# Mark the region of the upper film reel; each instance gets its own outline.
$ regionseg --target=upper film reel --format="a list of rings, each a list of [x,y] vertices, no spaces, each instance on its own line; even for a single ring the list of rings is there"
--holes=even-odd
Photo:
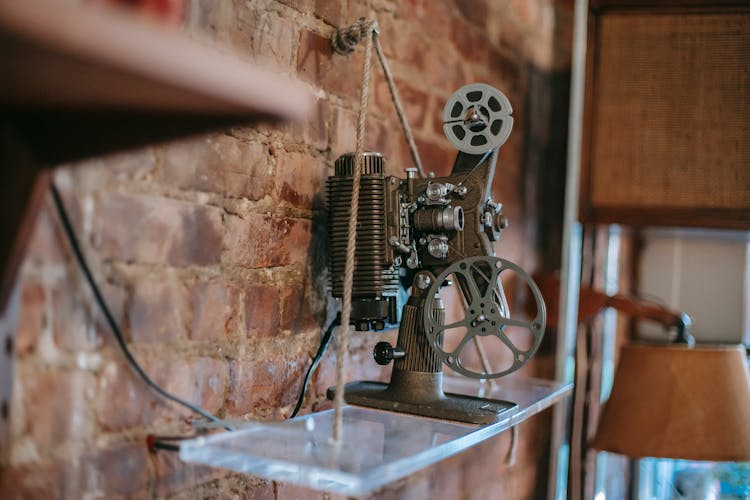
[[[541,292],[532,279],[523,269],[508,260],[489,256],[479,256],[464,259],[449,266],[434,280],[426,294],[422,321],[428,341],[440,360],[454,371],[468,377],[488,379],[501,377],[519,369],[529,361],[541,343],[546,323],[546,311]],[[512,360],[508,366],[491,374],[473,370],[465,364],[465,355],[472,350],[467,348],[474,337],[495,337],[511,352]],[[536,315],[530,320],[512,318],[500,280],[500,274],[507,270],[523,281],[530,291],[536,306]],[[442,284],[450,282],[459,287],[465,300],[465,307],[462,315],[455,321],[445,324],[432,313],[435,301]],[[458,336],[450,346],[446,345],[448,334]],[[516,334],[510,335],[510,329],[515,329]],[[525,331],[522,339],[516,335]]]
[[[445,134],[452,144],[460,151],[471,154],[482,154],[494,148],[501,146],[508,138],[513,127],[512,107],[506,96],[494,87],[481,83],[473,83],[460,88],[449,98],[444,108],[442,118],[444,123],[443,128]]]

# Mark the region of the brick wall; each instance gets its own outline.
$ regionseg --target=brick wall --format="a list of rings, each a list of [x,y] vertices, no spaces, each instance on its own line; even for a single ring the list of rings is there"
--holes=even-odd
[[[307,82],[318,96],[317,113],[309,122],[274,126],[243,127],[61,167],[56,175],[96,273],[134,352],[148,373],[168,390],[226,418],[283,419],[293,408],[303,375],[318,344],[321,326],[333,317],[335,307],[326,296],[324,182],[337,155],[353,149],[362,54],[346,57],[332,54],[327,41],[332,29],[368,14],[363,2],[300,0],[217,1],[192,0],[187,27],[197,37],[205,37]],[[16,335],[13,398],[10,413],[11,444],[4,452],[0,491],[8,498],[65,497],[120,497],[323,498],[319,494],[287,485],[180,463],[172,453],[149,454],[143,440],[148,433],[171,435],[190,432],[187,412],[154,396],[127,366],[73,260],[49,203],[40,217],[22,272],[20,321]],[[572,1],[374,0],[384,46],[427,169],[446,174],[456,153],[444,137],[440,123],[441,108],[454,89],[477,80],[501,88],[514,104],[515,130],[502,150],[494,190],[511,222],[496,250],[532,271],[538,264],[536,203],[528,188],[562,165],[559,157],[529,165],[529,152],[542,151],[564,131],[548,129],[554,118],[541,100],[550,99],[550,88],[529,85],[539,75],[564,73],[569,64]],[[516,466],[504,465],[510,441],[508,433],[385,489],[376,498],[537,498],[546,488],[549,415],[541,415],[522,425]],[[375,69],[366,147],[385,153],[392,174],[411,164],[381,73]],[[379,336],[357,334],[352,341],[349,379],[386,377],[368,353]],[[304,412],[329,407],[323,392],[334,383],[335,356],[328,354],[310,388]],[[524,373],[550,375],[551,355],[542,353]]]

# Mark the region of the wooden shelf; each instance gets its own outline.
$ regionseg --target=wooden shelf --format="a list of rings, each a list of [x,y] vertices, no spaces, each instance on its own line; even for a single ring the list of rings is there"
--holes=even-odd
[[[0,168],[0,208],[4,216],[0,228],[0,264],[7,270],[21,256],[11,259],[11,243],[17,234],[27,234],[20,229],[22,216],[27,209],[36,172],[63,163],[239,124],[248,124],[262,120],[305,119],[313,110],[313,97],[310,91],[299,83],[203,45],[176,31],[172,31],[124,11],[97,5],[75,5],[57,0],[8,0],[0,3]],[[0,308],[13,280],[6,275],[0,289]],[[26,242],[17,242],[15,252],[22,251]]]
[[[305,117],[311,109],[311,94],[297,83],[200,44],[179,33],[165,29],[123,11],[95,6],[78,6],[54,0],[5,1],[0,6],[0,68],[4,76],[0,83],[0,99],[3,104],[52,108],[99,109],[125,109],[145,111],[245,115],[291,119]]]
[[[49,165],[242,122],[272,119],[303,119],[312,109],[312,94],[298,83],[202,45],[175,31],[170,31],[127,12],[106,7],[73,5],[53,0],[25,0],[0,3],[0,104],[4,116],[10,119],[37,161]]]

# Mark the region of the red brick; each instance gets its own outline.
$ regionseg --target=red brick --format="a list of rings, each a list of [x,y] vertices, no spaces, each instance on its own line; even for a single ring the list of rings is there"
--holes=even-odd
[[[411,85],[405,80],[396,77],[395,83],[408,123],[412,129],[418,129],[424,126],[428,116],[428,110],[429,98],[427,94]],[[375,81],[375,100],[374,105],[377,110],[398,125],[394,130],[394,135],[401,133],[400,123],[397,121],[397,117],[389,88],[384,78],[377,78]]]
[[[320,98],[316,100],[315,111],[311,117],[305,121],[294,121],[286,125],[285,128],[294,140],[313,147],[318,150],[322,151],[327,149],[328,145],[329,124],[331,119],[330,104],[329,100],[324,98]]]
[[[146,343],[168,343],[185,337],[186,323],[187,325],[185,291],[184,287],[173,278],[158,277],[142,279],[134,283],[128,313],[128,322],[130,337],[133,342]]]
[[[312,3],[312,0],[277,0],[281,3],[289,6],[304,13],[310,11]]]
[[[280,406],[288,406],[296,403],[298,399],[304,375],[311,361],[306,353],[299,353],[294,356],[287,359],[284,365],[283,374],[280,379],[276,380],[275,390],[278,395]]]
[[[191,371],[193,392],[194,396],[193,400],[201,405],[201,407],[211,412],[216,413],[223,405],[225,392],[228,382],[228,366],[225,361],[206,357],[188,360],[188,365]]]
[[[526,493],[525,490],[521,490],[516,486],[513,475],[509,470],[509,472],[494,478],[493,481],[478,485],[474,487],[467,488],[466,500],[484,500],[490,498],[503,498],[508,497],[509,493],[522,492]],[[544,498],[544,495],[538,497],[532,494],[528,496],[524,495],[525,498]]]
[[[300,44],[297,57],[297,74],[299,78],[317,85],[321,85],[323,78],[323,73],[328,65],[333,53],[331,47],[330,39],[317,33],[310,31],[305,31],[301,33]]]
[[[521,27],[513,18],[513,16],[503,16],[498,20],[499,36],[498,42],[502,46],[511,50],[519,50],[523,43],[523,33]]]
[[[312,209],[315,197],[320,198],[324,197],[325,183],[329,173],[326,163],[321,159],[302,153],[280,151],[278,155],[277,173],[275,177],[276,187],[275,185],[276,195],[279,199],[299,208]]]
[[[429,25],[429,30],[425,30],[427,35],[438,39],[450,37],[450,28],[453,12],[447,3],[442,1],[426,0],[406,0],[404,1],[399,1],[396,6],[396,16],[407,21],[413,26],[417,26],[423,28]]]
[[[367,18],[370,14],[368,3],[361,0],[347,0],[347,6],[346,25],[350,24],[359,19],[363,17]]]
[[[94,168],[100,168],[104,165],[120,178],[124,176],[139,179],[147,178],[149,174],[153,171],[156,165],[156,160],[154,148],[150,147],[146,147],[112,154],[103,157],[90,160]]]
[[[363,58],[361,49],[349,55],[334,54],[331,47],[331,43],[329,38],[310,31],[305,31],[301,35],[297,58],[297,73],[298,77],[339,96],[358,101],[361,87],[361,71]]]
[[[95,350],[102,342],[101,338],[90,320],[87,303],[94,307],[99,307],[88,301],[88,295],[83,297],[82,292],[73,281],[65,281],[55,286],[51,291],[51,302],[50,317],[55,344],[60,349],[73,352]]]
[[[160,450],[150,455],[154,473],[153,494],[157,497],[166,496],[186,490],[226,474],[223,470],[205,466],[191,464],[181,461],[178,454],[173,452]]]
[[[412,128],[417,129],[424,127],[427,117],[429,111],[428,106],[429,102],[428,95],[424,92],[410,85],[403,80],[396,80],[401,99],[408,122]]]
[[[242,267],[255,268],[281,266],[304,262],[307,258],[307,252],[311,237],[309,220],[290,218],[280,218],[258,214],[249,214],[242,218],[235,216],[227,216],[226,221],[225,246],[227,250],[227,259],[228,263]]]
[[[501,89],[502,92],[507,95],[511,92],[517,91],[520,87],[520,72],[519,63],[506,56],[500,50],[491,50],[489,54],[489,68],[494,85]],[[515,103],[516,105],[521,103]]]
[[[390,65],[391,61],[395,60],[399,52],[398,48],[399,39],[397,35],[404,32],[406,27],[410,25],[406,22],[395,17],[388,22],[383,22],[379,23],[380,34],[378,38],[384,53]],[[362,0],[349,0],[350,4],[354,4],[355,8]],[[350,15],[349,15],[349,19],[357,19]]]
[[[446,142],[445,134],[443,130],[443,117],[442,119],[443,109],[451,94],[449,91],[438,95],[432,98],[433,102],[432,106],[433,112],[431,116],[432,128],[434,135],[442,140],[444,137]]]
[[[537,29],[541,21],[542,16],[540,2],[533,0],[511,0],[510,7],[516,18],[520,20],[528,29]]]
[[[421,72],[425,69],[425,53],[432,43],[427,41],[408,23],[394,23],[393,27],[385,28],[381,28],[382,33],[381,40],[384,52],[389,51],[389,56],[408,67]],[[391,48],[386,49],[387,45]]]
[[[157,357],[150,357],[144,360],[143,364],[144,368],[154,381],[170,393],[204,409],[215,414],[223,405],[225,391],[227,386],[229,371],[226,361],[208,357],[186,356],[179,356],[170,353]],[[158,412],[159,417],[173,420],[179,415],[189,415],[194,418],[202,418],[173,403],[168,403],[161,399],[164,405]]]
[[[229,391],[226,403],[226,409],[230,414],[239,416],[253,413],[259,415],[267,414],[278,410],[280,406],[285,406],[296,402],[304,373],[309,362],[309,358],[303,352],[293,356],[287,355],[283,351],[260,359],[250,360],[234,360],[230,362]]]
[[[311,303],[311,298],[304,288],[304,284],[300,285],[292,283],[283,288],[282,303],[281,328],[289,330],[294,334],[317,328],[318,324],[313,314]]]
[[[425,497],[432,498],[461,498],[463,489],[462,484],[463,478],[463,474],[460,467],[461,457],[453,457],[437,464],[431,472],[433,480],[430,486],[430,493]]]
[[[405,151],[406,145],[405,140],[402,139],[394,128],[394,123],[375,118],[368,119],[368,137],[370,138],[368,149],[381,153],[386,161],[386,173],[394,175],[402,175],[404,168],[410,165],[411,161],[406,159],[410,158]]]
[[[236,500],[240,499],[247,500],[277,500],[274,483],[254,476],[244,475],[236,475],[219,481],[218,492],[218,500]]]
[[[21,295],[21,304],[15,338],[15,349],[16,355],[22,355],[30,352],[34,350],[38,338],[46,322],[46,295],[45,290],[42,284],[37,282],[24,280],[22,284]]]
[[[519,425],[519,437],[517,453],[517,463],[524,464],[535,463],[546,458],[550,440],[553,414],[552,410],[545,410],[545,411],[525,421]]]
[[[125,320],[126,301],[128,297],[128,292],[121,286],[99,279],[98,285],[101,292],[111,314],[116,323],[124,330],[126,325]],[[104,346],[115,346],[116,342],[113,332],[102,311],[98,304],[94,300],[92,295],[87,290],[85,294],[88,298],[88,307],[90,314],[93,313],[93,321],[97,334],[96,340],[98,349]]]
[[[189,331],[189,337],[194,340],[217,340],[226,338],[230,335],[232,328],[232,322],[236,308],[236,290],[230,285],[220,282],[205,282],[192,285],[190,292],[190,298],[193,314],[191,327]]]
[[[375,72],[371,78],[371,92],[369,96],[368,113],[368,120],[376,117],[390,121],[397,121],[397,116],[391,98],[389,90],[385,79],[381,72]]]
[[[264,62],[282,70],[288,69],[291,65],[294,47],[298,29],[288,20],[281,17],[274,13],[256,10],[249,28],[250,38],[250,46],[255,56]]]
[[[312,378],[308,392],[314,394],[318,401],[312,403],[313,408],[317,411],[330,406],[325,402],[327,389],[335,385],[336,375],[336,335],[338,335],[338,331],[334,330],[334,340],[329,346],[328,351],[321,361],[317,369]],[[308,394],[308,399],[312,399],[312,394]],[[355,380],[348,377],[347,380]]]
[[[337,28],[341,26],[344,20],[344,2],[325,0],[314,0],[313,11],[316,17],[323,19],[327,23],[332,25]]]
[[[456,151],[447,140],[442,144],[415,138],[416,143],[421,157],[425,172],[435,172],[435,176],[445,176],[450,174],[455,159]]]
[[[280,301],[278,289],[272,285],[256,284],[245,288],[243,297],[245,316],[245,330],[248,338],[265,337],[271,337],[276,335],[279,328],[280,318]]]
[[[488,42],[483,33],[461,19],[454,18],[452,22],[452,28],[451,35],[454,45],[462,56],[466,59],[474,63],[483,63],[486,59]]]
[[[425,82],[436,91],[447,92],[449,95],[462,86],[473,81],[467,77],[464,62],[459,58],[451,59],[448,51],[448,47],[435,44],[424,46],[422,53],[422,72]],[[449,66],[449,71],[446,71],[446,66]]]
[[[363,49],[359,48],[354,53],[347,55],[333,54],[329,63],[324,70],[323,77],[321,84],[322,88],[328,92],[339,96],[353,102],[359,103],[361,91],[361,78],[363,63]]]
[[[149,474],[147,448],[145,442],[121,444],[91,452],[78,459],[71,460],[64,471],[66,485],[63,490],[76,497],[112,497],[116,495],[133,495],[142,494],[148,483]]]
[[[420,472],[407,477],[405,480],[391,487],[394,500],[418,500],[430,498],[430,484],[424,472]],[[451,498],[440,493],[439,498]]]
[[[280,499],[309,500],[325,500],[331,496],[324,493],[290,483],[282,482],[276,482],[277,498]]]
[[[331,135],[331,151],[333,160],[343,154],[355,151],[356,147],[356,131],[358,119],[358,115],[356,112],[342,108],[336,108],[333,113],[333,119]],[[365,149],[369,149],[369,145],[365,143]],[[365,138],[370,138],[369,134],[366,133]]]
[[[218,31],[226,32],[228,26],[226,20],[234,17],[233,7],[231,3],[222,4],[222,8],[218,8],[213,0],[195,0],[190,3],[188,15],[190,31],[198,32],[200,36],[218,38]]]
[[[51,493],[53,499],[56,492],[59,497],[63,492],[60,487],[61,475],[60,465],[56,463],[42,465],[36,464],[14,465],[5,465],[0,468],[0,497],[8,499],[25,500],[32,500],[42,498],[49,498]]]
[[[483,30],[486,28],[488,20],[488,5],[487,0],[453,0],[459,13],[470,22]]]
[[[33,263],[56,264],[64,262],[72,255],[59,223],[56,215],[53,215],[54,211],[51,201],[47,198],[38,213],[30,238],[26,252],[25,260]],[[70,210],[68,202],[65,207]]]
[[[157,404],[157,396],[133,370],[124,360],[119,362],[110,361],[103,368],[98,380],[98,394],[96,402],[96,411],[99,424],[104,431],[115,432],[147,424],[152,421],[154,414],[154,409]]]
[[[15,372],[20,381],[15,387],[20,387],[25,419],[24,432],[31,438],[38,449],[47,450],[55,448],[65,443],[80,441],[89,437],[95,429],[87,409],[86,390],[93,382],[89,374],[82,371],[59,371],[39,373],[35,372]]]
[[[222,211],[218,208],[153,197],[110,194],[99,198],[94,233],[94,242],[104,257],[126,261],[153,264],[166,264],[178,266],[197,265],[207,265],[218,263],[221,255]]]
[[[283,364],[284,360],[280,357],[274,360],[269,359],[259,360],[234,360],[229,362],[229,391],[225,406],[229,414],[239,416],[258,410],[258,406],[277,406],[278,400],[278,395],[274,393],[274,381],[277,376],[276,372]]]
[[[225,135],[217,134],[197,139],[169,144],[165,149],[164,165],[160,173],[161,179],[165,184],[185,189],[217,193],[229,197],[237,197],[257,200],[265,196],[271,186],[269,155],[266,147],[258,142],[249,142]]]
[[[465,484],[491,484],[501,478],[508,468],[504,463],[510,444],[511,432],[506,432],[495,438],[483,442],[468,450],[463,472]]]

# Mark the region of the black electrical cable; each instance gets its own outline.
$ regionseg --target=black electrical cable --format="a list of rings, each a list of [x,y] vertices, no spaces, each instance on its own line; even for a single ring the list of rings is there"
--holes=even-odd
[[[330,324],[321,339],[321,343],[305,376],[297,403],[292,413],[289,418],[293,418],[296,417],[302,406],[310,379],[317,367],[331,342],[334,328],[340,324],[341,320],[340,312]]]
[[[139,364],[129,349],[119,326],[115,320],[95,280],[84,256],[81,248],[57,187],[52,181],[50,185],[55,205],[69,243],[73,251],[77,261],[111,330],[115,337],[123,353],[133,370],[145,381],[147,385],[160,395],[165,398],[183,406],[196,413],[222,426],[230,431],[235,430],[217,417],[207,411],[180,398],[171,394],[154,382]]]
[[[179,452],[180,448],[178,443],[184,440],[196,438],[198,436],[158,436],[150,434],[146,439],[147,447],[150,452],[154,453],[160,450],[166,451]]]

